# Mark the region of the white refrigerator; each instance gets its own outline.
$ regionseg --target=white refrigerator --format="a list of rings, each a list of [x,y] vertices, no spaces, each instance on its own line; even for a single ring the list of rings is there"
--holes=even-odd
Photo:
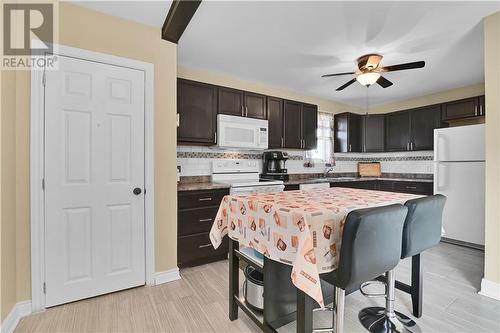
[[[484,124],[477,125],[454,127],[434,130],[434,194],[444,194],[447,198],[443,214],[444,239],[472,246],[484,246],[485,221],[485,131]]]

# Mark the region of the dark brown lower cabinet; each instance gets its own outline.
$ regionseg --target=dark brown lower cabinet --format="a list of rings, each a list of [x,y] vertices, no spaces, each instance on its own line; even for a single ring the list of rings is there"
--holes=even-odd
[[[337,182],[331,184],[332,187],[342,187],[363,189],[385,191],[403,193],[426,195],[433,195],[433,182],[413,181],[400,181],[378,180],[361,180],[359,181]]]
[[[200,265],[215,261],[227,259],[228,247],[228,241],[226,237],[221,246],[215,250],[212,245],[209,237],[209,233],[218,210],[222,198],[229,193],[228,189],[217,190],[183,191],[178,193],[178,232],[177,255],[178,267],[188,267]]]

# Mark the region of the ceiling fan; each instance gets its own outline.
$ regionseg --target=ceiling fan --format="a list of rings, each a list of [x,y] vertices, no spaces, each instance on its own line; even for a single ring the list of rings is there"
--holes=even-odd
[[[322,77],[327,77],[347,75],[355,75],[357,76],[335,90],[340,91],[357,81],[361,84],[367,87],[376,83],[380,85],[381,87],[386,88],[394,84],[382,76],[381,73],[421,68],[425,67],[425,61],[420,61],[400,64],[382,67],[380,67],[380,63],[383,57],[382,55],[374,54],[368,54],[362,56],[357,59],[358,69],[357,71],[322,75]]]

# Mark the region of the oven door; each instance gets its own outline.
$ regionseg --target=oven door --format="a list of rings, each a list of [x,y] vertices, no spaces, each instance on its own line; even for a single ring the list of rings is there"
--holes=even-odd
[[[258,149],[268,149],[268,125],[266,120],[251,119],[247,118],[223,115],[218,115],[218,146],[225,148],[235,148]]]

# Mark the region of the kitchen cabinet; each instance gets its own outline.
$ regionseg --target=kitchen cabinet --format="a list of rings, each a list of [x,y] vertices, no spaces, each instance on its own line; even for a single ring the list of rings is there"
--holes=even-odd
[[[381,114],[382,115],[363,115],[361,124],[362,144],[362,152],[384,152],[385,148],[385,115]]]
[[[283,130],[284,148],[298,149],[302,149],[302,133],[301,128],[302,108],[302,104],[299,102],[284,100],[284,109],[283,113],[284,115]]]
[[[224,196],[229,194],[229,189],[220,189],[216,190],[178,191],[178,224],[177,257],[178,267],[189,267],[226,259],[228,251],[228,241],[226,237],[221,246],[215,250],[212,245],[209,237],[209,233],[218,210],[220,202]]]
[[[406,151],[429,150],[433,150],[433,135],[434,129],[442,127],[441,118],[441,105],[432,105],[425,107],[386,114],[386,151]]]
[[[334,115],[334,152],[362,152],[361,141],[362,138],[361,133],[361,115],[356,114],[352,113],[342,113]]]
[[[485,115],[485,100],[484,96],[479,96],[475,97],[469,98],[454,101],[447,102],[442,104],[443,112],[442,116],[443,121],[447,121],[459,119],[476,117]]]
[[[260,94],[224,87],[219,87],[218,102],[218,113],[223,114],[255,118],[266,119],[266,96]]]
[[[244,107],[244,95],[243,91],[235,89],[224,87],[218,87],[218,113],[223,114],[238,116],[244,116],[245,112]]]
[[[317,145],[317,126],[318,116],[317,105],[303,104],[302,107],[302,137],[303,143],[302,148],[309,150],[316,149]]]
[[[433,182],[415,181],[397,181],[385,180],[373,179],[371,180],[363,180],[340,182],[335,182],[331,183],[331,187],[342,187],[362,189],[404,193],[424,195],[433,195]]]
[[[283,111],[283,100],[279,98],[273,97],[267,97],[268,128],[269,130],[268,140],[269,148],[281,148],[284,146],[283,137],[283,118],[284,120]]]
[[[410,140],[410,124],[409,115],[408,111],[397,111],[399,112],[390,113],[386,115],[385,131],[386,131],[385,136],[386,137],[385,142],[385,151],[403,151],[410,150],[409,144]]]
[[[288,191],[299,190],[300,185],[298,184],[285,184],[284,191]]]
[[[308,150],[315,149],[317,145],[317,105],[306,104],[294,101],[285,100],[283,106],[283,148],[300,149],[306,149]]]
[[[442,127],[441,122],[441,105],[434,105],[432,106],[424,107],[412,110],[409,112],[410,120],[410,150],[414,151],[419,150],[433,150],[434,142],[434,129]]]
[[[177,79],[177,109],[179,124],[177,131],[177,143],[212,145],[216,143],[216,125],[217,103],[217,87],[213,85],[182,79]]]
[[[264,95],[254,93],[250,92],[244,92],[244,108],[246,117],[262,119],[266,119],[267,117],[266,96]]]

